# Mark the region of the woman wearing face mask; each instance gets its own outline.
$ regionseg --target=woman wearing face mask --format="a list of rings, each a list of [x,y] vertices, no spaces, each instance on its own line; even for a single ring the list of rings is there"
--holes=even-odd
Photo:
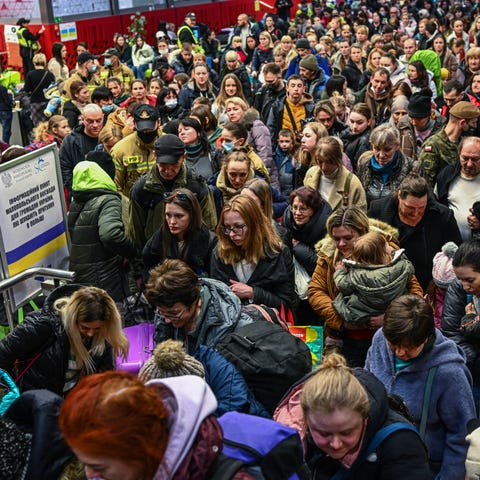
[[[140,79],[135,79],[131,84],[130,88],[131,92],[131,96],[127,100],[120,104],[120,107],[125,108],[129,106],[131,102],[135,102],[147,104],[155,106],[157,101],[157,97],[153,95],[148,94],[147,87],[145,81]]]
[[[82,81],[73,81],[70,86],[70,92],[72,99],[67,101],[63,104],[62,114],[68,121],[71,131],[79,124],[83,108],[90,102],[90,92],[87,86]]]
[[[237,195],[227,202],[222,211],[217,227],[218,243],[214,250],[212,257],[210,274],[212,278],[219,280],[228,285],[233,293],[245,304],[251,303],[262,304],[279,309],[283,306],[288,307],[295,304],[293,266],[292,258],[288,247],[282,245],[282,241],[274,229],[271,222],[265,217],[257,203],[250,197],[243,195]]]
[[[219,151],[213,151],[206,135],[202,128],[201,124],[194,118],[186,117],[181,120],[178,127],[178,136],[185,145],[186,149],[186,165],[189,171],[197,177],[200,177],[206,181],[216,174],[220,169]]]
[[[357,103],[352,108],[348,120],[348,128],[341,133],[340,137],[344,146],[345,153],[352,162],[353,170],[357,171],[357,164],[360,157],[364,152],[370,149],[370,138],[372,118],[372,113],[369,107],[366,103]]]
[[[156,106],[159,112],[161,125],[173,120],[178,119],[184,118],[188,112],[182,107],[178,103],[178,98],[176,90],[172,88],[168,87],[162,88],[157,97],[157,101]]]
[[[241,83],[237,76],[232,73],[228,73],[223,78],[217,97],[212,105],[212,112],[217,118],[220,125],[222,125],[229,120],[226,111],[226,103],[230,98],[234,97],[242,99],[246,103],[248,103],[243,93],[243,88]]]
[[[423,174],[423,168],[420,162],[413,160],[405,155],[399,150],[400,146],[400,135],[397,129],[388,124],[382,124],[374,129],[370,136],[370,140],[373,151],[366,152],[362,158],[358,161],[357,173],[366,192],[368,205],[374,200],[387,197],[397,190],[400,184],[407,175],[411,172],[415,172]]]
[[[181,106],[187,110],[191,109],[194,100],[199,97],[206,97],[211,103],[215,100],[218,90],[209,79],[208,67],[203,64],[198,64],[193,67],[192,79],[187,82],[182,88],[179,93],[178,99]]]
[[[155,232],[144,247],[142,255],[147,272],[167,259],[178,259],[184,261],[197,275],[208,276],[210,257],[215,241],[215,234],[209,230],[203,221],[199,203],[195,195],[189,189],[177,189],[164,195],[164,221],[160,229]]]
[[[31,363],[17,384],[21,391],[36,389],[46,389],[61,396],[66,395],[82,377],[98,372],[114,369],[115,357],[122,355],[126,357],[128,350],[128,341],[122,330],[120,315],[112,298],[102,289],[71,284],[56,288],[47,297],[41,310],[29,314],[21,324],[0,342],[0,367],[12,374],[14,369],[14,364],[19,361],[20,372]]]
[[[321,195],[330,205],[333,211],[342,206],[355,205],[359,208],[366,210],[367,204],[364,190],[357,176],[347,170],[342,161],[343,152],[340,140],[334,137],[327,137],[319,139],[316,146],[315,155],[313,162],[313,166],[309,168],[305,176],[304,185],[309,186],[319,191]]]
[[[384,53],[380,59],[380,66],[388,70],[390,74],[390,80],[392,85],[393,85],[401,81],[405,80],[407,76],[405,71],[405,67],[393,54],[389,53]]]

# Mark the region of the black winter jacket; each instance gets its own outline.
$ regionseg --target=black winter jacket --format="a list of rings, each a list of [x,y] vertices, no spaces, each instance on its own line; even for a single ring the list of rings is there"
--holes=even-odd
[[[286,307],[290,307],[295,304],[294,279],[294,270],[292,257],[288,247],[283,247],[282,251],[275,255],[260,260],[247,283],[249,286],[253,287],[254,293],[253,303],[258,304],[264,304],[270,307],[280,309],[283,304]],[[232,265],[224,263],[218,256],[218,246],[216,246],[213,252],[211,261],[210,276],[213,278],[221,281],[227,285],[230,285],[229,280],[238,280]]]
[[[353,134],[351,131],[349,126],[340,134],[340,138],[343,142],[344,148],[344,152],[348,157],[351,162],[355,173],[357,170],[357,164],[360,156],[371,148],[370,141],[370,137],[371,131],[369,127],[361,134]]]
[[[13,376],[14,365],[17,359],[20,363],[18,367],[20,371],[26,368],[35,355],[42,353],[26,371],[18,383],[20,390],[45,389],[62,396],[70,351],[70,343],[63,324],[54,307],[54,303],[58,299],[70,296],[82,286],[75,284],[58,287],[49,294],[41,310],[32,313],[7,336],[0,343],[0,367]],[[114,360],[111,346],[107,343],[102,357],[93,357],[96,372],[106,371],[114,368]]]
[[[461,165],[459,161],[455,163],[447,166],[441,170],[437,177],[436,182],[436,193],[438,201],[444,205],[448,206],[448,196],[450,188],[451,183],[460,175],[461,169]]]
[[[433,199],[429,199],[423,218],[415,227],[411,227],[400,221],[397,204],[393,202],[393,198],[389,196],[372,202],[368,211],[368,216],[385,222],[399,230],[399,247],[404,248],[407,256],[415,268],[415,274],[421,286],[425,291],[432,278],[433,257],[439,252],[445,243],[452,241],[459,245],[462,241],[458,227],[452,211],[448,208]]]

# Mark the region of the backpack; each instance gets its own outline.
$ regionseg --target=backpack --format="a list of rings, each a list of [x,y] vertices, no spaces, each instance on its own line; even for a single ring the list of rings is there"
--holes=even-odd
[[[236,366],[245,379],[247,384],[252,391],[256,399],[264,405],[268,412],[272,414],[280,400],[291,386],[312,370],[312,358],[308,346],[300,339],[296,337],[280,326],[263,320],[246,325],[227,335],[217,344],[216,348],[219,353]]]
[[[261,304],[248,304],[241,307],[242,312],[254,321],[260,321],[265,320],[271,323],[279,325],[286,330],[288,330],[288,322],[284,319],[282,315],[278,310],[278,309]]]
[[[218,419],[224,434],[222,454],[218,457],[208,475],[209,480],[229,480],[240,470],[245,470],[256,479],[263,480],[306,480],[311,478],[309,470],[304,460],[302,443],[296,430],[269,419],[236,412],[228,412]]]

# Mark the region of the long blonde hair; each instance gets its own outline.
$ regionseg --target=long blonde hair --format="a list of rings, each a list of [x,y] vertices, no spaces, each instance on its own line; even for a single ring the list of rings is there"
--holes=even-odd
[[[328,132],[326,128],[322,123],[318,122],[310,122],[305,125],[303,129],[310,128],[315,135],[317,140],[317,144],[313,152],[304,151],[301,147],[298,151],[296,155],[296,162],[308,167],[312,166],[317,155],[318,146],[318,142],[320,139],[328,136]]]
[[[100,356],[104,354],[107,341],[112,347],[114,357],[122,355],[125,359],[128,352],[128,341],[122,329],[121,318],[115,303],[108,293],[100,288],[90,286],[80,288],[69,297],[57,299],[54,304],[54,308],[59,314],[70,342],[70,347],[75,357],[78,367],[84,369],[88,374],[95,373],[94,356]],[[102,330],[92,337],[92,344],[88,351],[84,344],[79,328],[79,323],[89,323],[99,320],[103,322]]]

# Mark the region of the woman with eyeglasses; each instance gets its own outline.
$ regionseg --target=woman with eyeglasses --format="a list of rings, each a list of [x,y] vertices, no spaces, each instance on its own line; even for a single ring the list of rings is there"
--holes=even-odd
[[[209,230],[202,219],[201,208],[196,196],[189,190],[182,187],[171,192],[167,192],[163,195],[164,211],[164,220],[162,225],[147,242],[142,253],[143,260],[147,271],[153,268],[167,259],[178,259],[183,261],[195,272],[201,276],[208,276],[211,252],[216,238],[214,233]]]
[[[218,243],[213,252],[212,256],[210,273],[211,277],[224,282],[237,297],[245,304],[251,303],[262,304],[279,309],[283,306],[290,307],[295,304],[293,261],[289,249],[285,246],[271,223],[265,216],[256,202],[250,197],[242,194],[234,197],[226,203],[221,213],[217,228]]]

